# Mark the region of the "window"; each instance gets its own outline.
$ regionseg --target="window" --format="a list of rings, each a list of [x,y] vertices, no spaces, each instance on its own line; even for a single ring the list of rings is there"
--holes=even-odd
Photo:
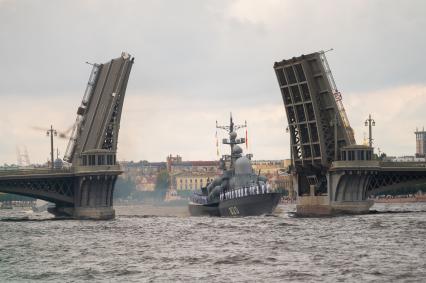
[[[98,165],[104,165],[105,163],[105,159],[104,155],[99,155],[98,158]]]
[[[366,160],[371,160],[372,158],[372,153],[369,149],[366,153]]]
[[[86,157],[88,157],[88,165],[90,166],[94,166],[95,164],[95,157],[94,155],[90,155]]]
[[[82,158],[83,166],[87,166],[87,156],[83,155],[85,156],[82,156]]]
[[[113,156],[111,155],[107,155],[107,165],[113,165]]]
[[[346,151],[342,151],[342,160],[345,161],[346,159]]]

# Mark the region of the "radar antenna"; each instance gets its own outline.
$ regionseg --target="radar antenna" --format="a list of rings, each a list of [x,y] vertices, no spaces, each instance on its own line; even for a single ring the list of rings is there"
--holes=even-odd
[[[238,144],[242,144],[246,142],[245,138],[237,138],[236,130],[247,127],[247,122],[246,122],[242,125],[235,125],[233,121],[232,114],[231,112],[230,115],[230,122],[229,126],[219,126],[217,120],[216,123],[216,128],[218,129],[222,129],[228,132],[229,138],[230,139],[223,139],[221,143],[230,145],[231,149],[231,155],[224,155],[222,158],[226,161],[230,161],[230,168],[233,168],[234,160],[235,159],[239,156],[240,156],[241,152],[237,153],[239,154],[234,153],[234,146]]]

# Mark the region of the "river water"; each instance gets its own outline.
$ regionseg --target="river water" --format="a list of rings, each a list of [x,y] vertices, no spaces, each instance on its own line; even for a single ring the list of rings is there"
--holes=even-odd
[[[117,219],[110,221],[53,220],[48,213],[33,213],[23,210],[0,210],[0,282],[77,282],[81,281],[100,282],[322,282],[426,282],[426,203],[408,204],[377,204],[373,207],[378,213],[355,216],[344,216],[325,218],[294,218],[290,212],[294,210],[294,205],[280,205],[274,216],[234,218],[189,217],[185,208],[137,206],[116,207]]]

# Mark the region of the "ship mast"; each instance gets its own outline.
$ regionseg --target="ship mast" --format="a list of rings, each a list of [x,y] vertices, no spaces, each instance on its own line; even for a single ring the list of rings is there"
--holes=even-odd
[[[231,155],[224,155],[225,162],[226,161],[230,161],[230,169],[233,169],[234,165],[234,162],[237,157],[238,156],[233,154],[235,145],[245,143],[245,138],[241,138],[237,139],[237,135],[236,131],[239,129],[247,127],[247,122],[246,122],[242,125],[235,125],[233,121],[232,114],[231,112],[230,115],[230,122],[229,126],[219,126],[217,120],[216,123],[216,128],[218,129],[222,129],[228,132],[229,138],[230,139],[223,139],[222,143],[225,144],[229,144],[231,148]]]

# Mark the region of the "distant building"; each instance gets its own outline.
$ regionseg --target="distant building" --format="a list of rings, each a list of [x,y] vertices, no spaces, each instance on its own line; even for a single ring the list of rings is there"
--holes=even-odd
[[[174,184],[177,191],[189,191],[198,190],[205,186],[212,180],[218,176],[219,175],[214,172],[208,172],[204,173],[198,172],[193,172],[189,173],[185,172],[181,173],[174,176]]]
[[[166,162],[153,162],[143,161],[137,162],[129,161],[131,162],[124,161],[126,162],[119,162],[123,170],[123,174],[119,177],[125,179],[130,179],[136,185],[136,190],[141,191],[154,191],[157,179],[158,173],[163,170],[166,170],[167,166]]]
[[[182,157],[178,155],[176,156],[169,155],[167,158],[167,169],[171,175],[186,172],[218,172],[219,161],[182,161]]]
[[[170,177],[170,191],[176,191],[179,193],[185,192],[189,192],[200,188],[207,185],[208,182],[221,174],[221,171],[218,169],[219,163],[218,161],[183,161],[181,156],[177,155],[175,156],[169,155],[167,158],[167,167]]]
[[[400,162],[425,162],[425,158],[423,157],[418,157],[417,155],[415,156],[401,156],[397,157],[393,156],[387,157],[383,160],[385,161]]]
[[[252,161],[252,166],[255,173],[258,174],[260,171],[260,174],[266,176],[271,184],[272,188],[279,190],[283,190],[288,192],[288,196],[292,198],[294,197],[293,180],[292,176],[288,173],[289,166],[291,165],[291,159],[286,159],[284,160],[256,160]]]
[[[253,170],[257,173],[260,171],[260,174],[267,176],[277,175],[279,171],[283,171],[287,169],[290,164],[290,159],[285,159],[287,160],[253,160],[252,163]]]
[[[182,157],[180,155],[172,156],[171,153],[168,157],[167,155],[167,169],[170,173],[171,172],[171,168],[172,164],[177,164],[182,163]]]
[[[416,136],[416,157],[425,157],[426,155],[426,132],[423,127],[423,130],[421,131],[416,130],[415,134]]]

